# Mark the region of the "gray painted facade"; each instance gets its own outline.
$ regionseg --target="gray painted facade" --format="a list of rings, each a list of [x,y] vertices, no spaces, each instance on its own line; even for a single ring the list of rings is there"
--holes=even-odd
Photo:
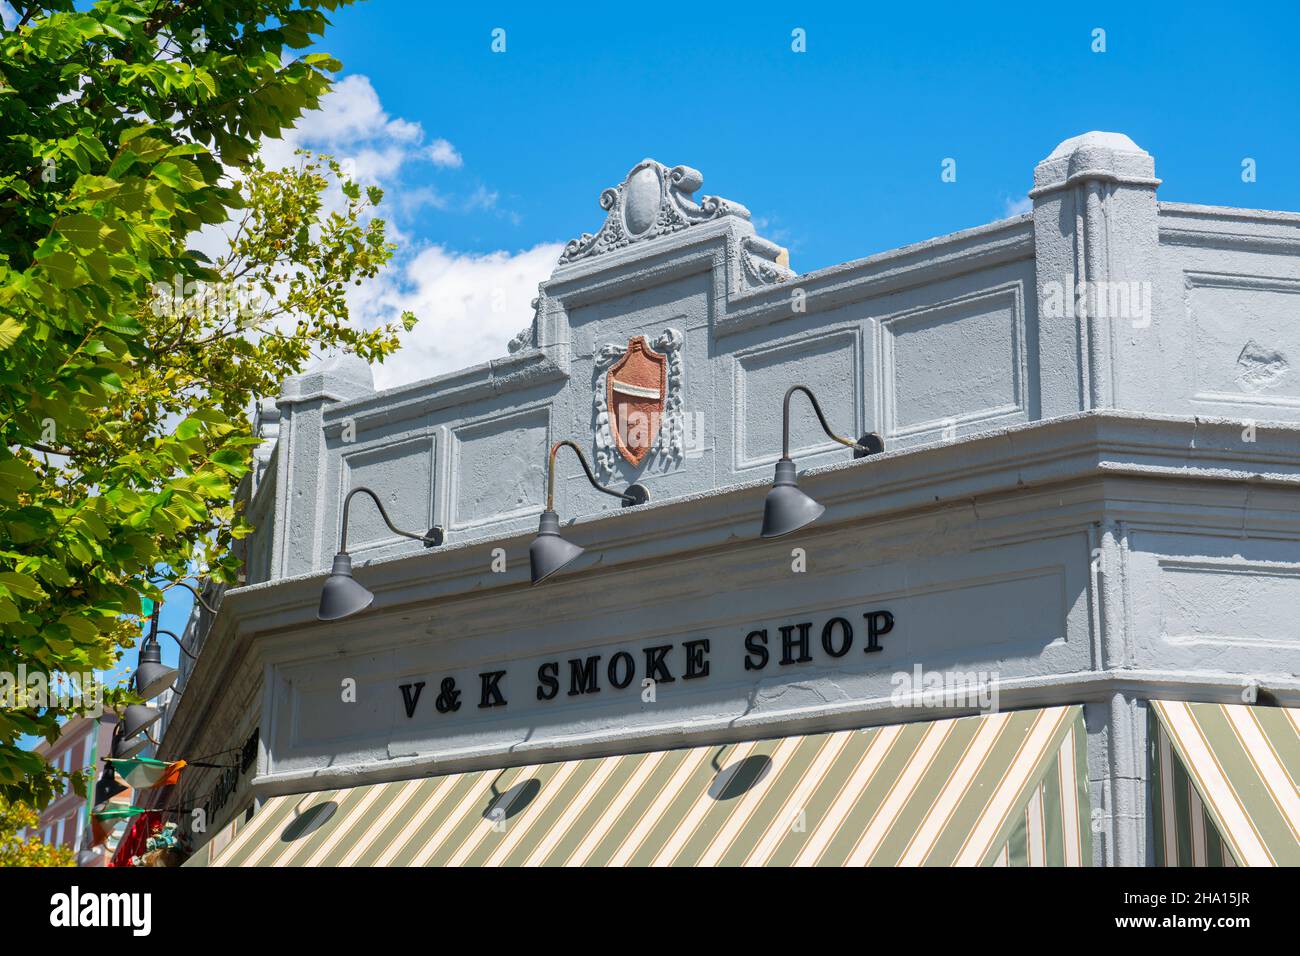
[[[899,703],[896,676],[914,670],[991,674],[1001,708],[1085,703],[1096,863],[1147,863],[1146,699],[1239,701],[1258,684],[1292,707],[1300,704],[1300,214],[1160,203],[1153,159],[1122,134],[1093,132],[1064,142],[1035,168],[1032,213],[806,274],[791,272],[783,250],[758,236],[743,205],[698,193],[700,173],[646,161],[600,198],[605,224],[568,245],[507,358],[378,393],[365,366],[338,359],[291,380],[258,417],[265,440],[246,506],[258,532],[247,542],[245,585],[226,592],[216,617],[196,616],[186,640],[201,652],[168,719],[163,754],[208,753],[235,746],[260,727],[261,755],[222,817],[257,797],[485,767],[950,716],[963,711]],[[538,663],[567,660],[671,644],[670,670],[682,677],[684,641],[709,639],[709,678],[661,685],[652,704],[633,686],[542,701],[534,693]],[[804,489],[828,507],[820,522],[788,539],[758,538],[763,498],[781,447],[781,395],[796,381],[813,388],[839,434],[879,433],[887,451],[859,461],[823,435],[807,405],[796,397],[791,443]],[[604,375],[631,337],[643,335],[669,359],[667,413],[648,459],[633,468],[609,442]],[[645,483],[653,500],[632,510],[590,488],[573,458],[561,454],[555,502],[567,537],[589,549],[573,568],[531,588],[526,554],[545,500],[546,449],[565,437],[579,442],[611,484]],[[861,616],[882,607],[896,620],[877,653],[830,658],[814,642],[811,662],[746,671],[744,641],[751,630]],[[316,599],[338,541],[343,497],[360,484],[376,489],[402,528],[445,527],[447,542],[435,551],[389,534],[369,503],[356,499],[348,542],[358,577],[378,598],[365,614],[327,625],[315,621]],[[478,709],[479,673],[501,669],[506,707]],[[461,711],[439,714],[431,699],[448,676],[465,692]],[[408,718],[397,685],[421,679],[429,696]],[[356,681],[356,703],[341,703],[341,684]]]

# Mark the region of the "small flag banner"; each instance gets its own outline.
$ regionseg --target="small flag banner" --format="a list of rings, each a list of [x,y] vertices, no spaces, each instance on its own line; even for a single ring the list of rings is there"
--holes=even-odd
[[[129,818],[148,811],[143,808],[131,805],[116,805],[109,803],[98,806],[92,811],[92,815],[99,818],[113,821]]]
[[[93,809],[91,814],[92,834],[92,845],[97,846],[106,841],[119,822],[132,818],[146,812],[143,808],[134,806],[110,803],[104,803]]]
[[[183,759],[171,762],[141,757],[125,759],[105,758],[113,764],[117,774],[131,786],[137,789],[160,788],[174,784],[178,781],[182,768],[187,764]]]

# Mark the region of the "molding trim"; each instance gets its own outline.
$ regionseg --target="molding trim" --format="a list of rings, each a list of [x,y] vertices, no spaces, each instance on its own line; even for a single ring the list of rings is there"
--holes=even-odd
[[[1266,533],[1300,538],[1300,424],[1262,423],[1253,444],[1240,443],[1240,422],[1100,410],[1011,427],[949,443],[885,452],[865,459],[805,471],[800,484],[828,507],[819,529],[831,534],[860,522],[879,522],[986,497],[995,505],[1001,498],[1101,480],[1131,482],[1135,495],[1150,485],[1152,500],[1170,503],[1169,484],[1194,484],[1188,494],[1200,494],[1207,483],[1251,493]],[[735,548],[738,540],[753,539],[768,481],[758,479],[712,493],[656,502],[641,508],[612,510],[568,525],[565,537],[602,550],[599,565],[548,586],[550,601],[579,602],[587,589],[608,587],[609,576],[637,567],[665,567],[677,555]],[[183,752],[207,721],[260,635],[317,627],[320,641],[336,640],[344,629],[313,622],[324,573],[315,572],[227,591],[170,723],[165,753]],[[518,533],[506,538],[446,545],[435,555],[416,553],[363,563],[367,581],[387,614],[409,614],[413,608],[491,593],[527,592],[527,561],[514,560],[504,574],[485,572],[494,547],[523,556],[532,534]],[[1145,526],[1159,524],[1155,515],[1127,514],[1124,494],[1119,496],[1117,511]],[[1233,511],[1235,532],[1253,532],[1248,515]],[[1193,505],[1185,503],[1173,516],[1179,521]]]

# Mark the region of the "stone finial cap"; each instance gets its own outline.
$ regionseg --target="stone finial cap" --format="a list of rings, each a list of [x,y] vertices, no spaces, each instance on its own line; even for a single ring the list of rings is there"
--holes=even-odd
[[[1127,135],[1114,132],[1092,131],[1063,141],[1034,170],[1035,187],[1030,193],[1031,197],[1088,180],[1099,180],[1153,188],[1161,183],[1155,176],[1153,157],[1134,143]]]

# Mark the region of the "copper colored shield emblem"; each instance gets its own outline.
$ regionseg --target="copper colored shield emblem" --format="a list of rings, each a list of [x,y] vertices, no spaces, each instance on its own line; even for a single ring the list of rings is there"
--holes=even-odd
[[[658,432],[667,392],[667,357],[652,350],[644,336],[630,339],[626,352],[609,370],[606,377],[607,399],[614,442],[621,456],[634,466],[640,465],[652,447]]]

